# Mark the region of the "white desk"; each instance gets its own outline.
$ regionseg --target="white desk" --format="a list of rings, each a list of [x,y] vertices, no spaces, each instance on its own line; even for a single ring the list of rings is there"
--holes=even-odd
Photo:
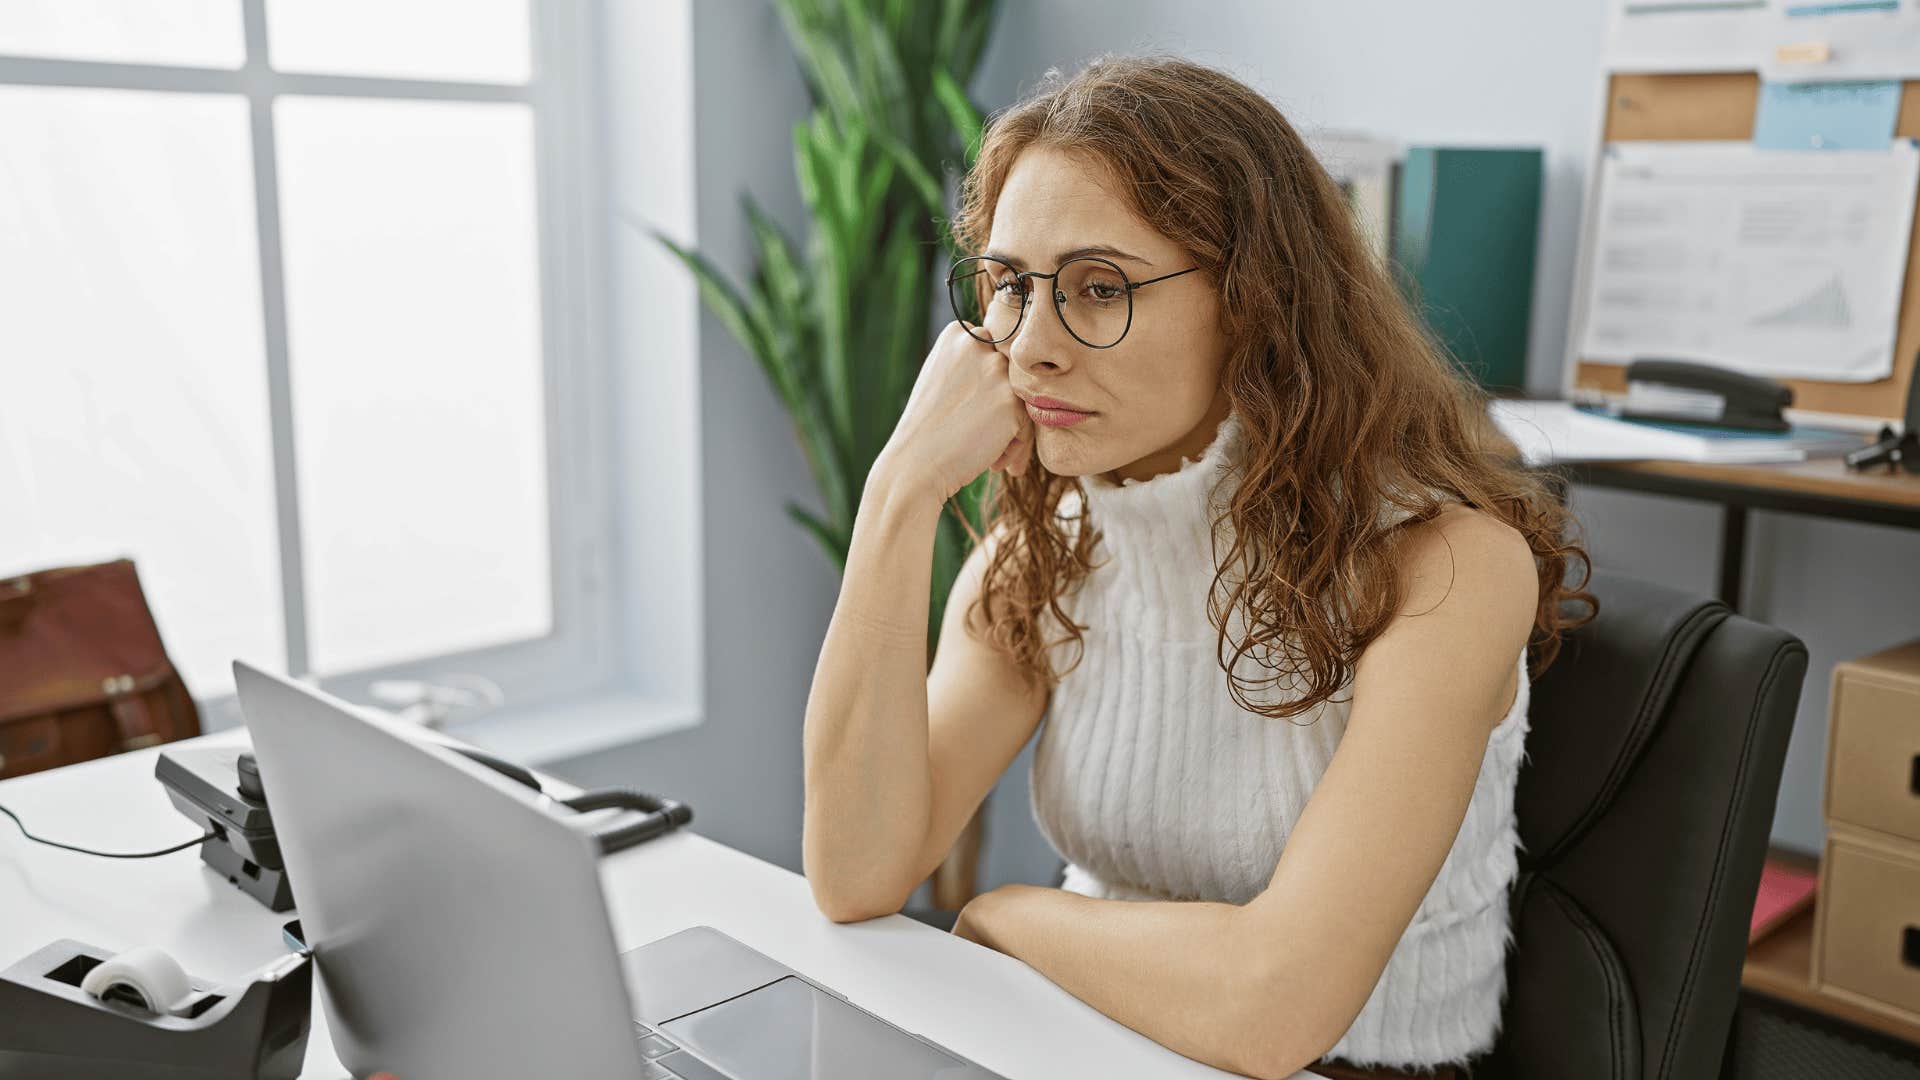
[[[1218,1078],[1238,1076],[1183,1057],[1106,1017],[1017,960],[899,915],[856,924],[838,925],[819,914],[803,877],[682,829],[606,859],[601,876],[620,949],[629,949],[693,925],[709,924],[843,994],[907,1030],[915,1031],[1010,1078]],[[194,977],[216,982],[238,978],[285,951],[278,928],[297,913],[272,913],[202,866],[195,848],[149,860],[106,860],[32,844],[0,818],[0,968],[59,938],[72,938],[112,951],[150,943],[171,952]],[[192,824],[171,805],[153,773],[156,748],[0,782],[0,799],[39,836],[101,850],[153,850],[192,837]],[[304,1076],[336,1080],[348,1075],[332,1052],[317,999]],[[172,746],[244,744],[245,732],[229,730]]]

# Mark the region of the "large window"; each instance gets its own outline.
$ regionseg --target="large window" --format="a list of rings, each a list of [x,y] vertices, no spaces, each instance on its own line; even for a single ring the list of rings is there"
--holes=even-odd
[[[171,653],[198,698],[230,694],[229,660],[240,657],[359,695],[373,677],[483,672],[516,699],[584,687],[605,678],[604,513],[587,475],[594,457],[592,309],[582,236],[588,217],[578,75],[582,5],[505,0],[7,0],[0,4],[0,574],[132,556]]]

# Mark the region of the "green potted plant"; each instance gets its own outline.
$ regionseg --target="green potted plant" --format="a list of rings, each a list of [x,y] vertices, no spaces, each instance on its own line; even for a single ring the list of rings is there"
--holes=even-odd
[[[944,313],[944,271],[953,256],[945,179],[977,152],[983,117],[966,92],[998,7],[998,0],[775,0],[799,58],[813,106],[809,118],[794,127],[795,168],[808,219],[804,248],[797,248],[749,195],[743,199],[756,248],[756,265],[745,284],[732,283],[704,256],[655,233],[696,276],[703,300],[758,363],[788,412],[824,505],[818,512],[792,502],[787,511],[843,570],[861,493],[869,470],[892,432]],[[988,475],[957,495],[936,534],[928,637],[931,656],[951,585],[979,528]]]

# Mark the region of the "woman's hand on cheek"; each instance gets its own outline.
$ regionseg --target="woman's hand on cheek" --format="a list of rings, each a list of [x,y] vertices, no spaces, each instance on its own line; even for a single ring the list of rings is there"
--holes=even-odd
[[[901,416],[881,456],[891,464],[890,473],[903,471],[909,480],[930,490],[943,503],[989,468],[998,468],[1004,459],[1022,470],[1032,444],[1032,422],[1008,378],[1008,359],[989,344],[972,337],[960,322],[951,322],[943,329],[919,372]]]
[[[990,468],[1005,470],[1010,476],[1017,477],[1024,475],[1033,460],[1035,448],[1035,425],[1030,416],[1026,415],[1023,404],[1020,431]]]

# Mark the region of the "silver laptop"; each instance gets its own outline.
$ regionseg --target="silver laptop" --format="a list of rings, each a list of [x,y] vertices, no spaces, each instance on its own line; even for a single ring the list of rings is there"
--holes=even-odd
[[[687,1080],[995,1079],[998,1075],[868,1012],[711,926],[696,926],[618,955],[596,869],[597,845],[570,810],[371,711],[361,711],[316,690],[235,662],[238,690],[306,939],[315,951],[323,1001],[337,1056],[357,1077],[388,1070],[404,1080],[683,1078]]]

